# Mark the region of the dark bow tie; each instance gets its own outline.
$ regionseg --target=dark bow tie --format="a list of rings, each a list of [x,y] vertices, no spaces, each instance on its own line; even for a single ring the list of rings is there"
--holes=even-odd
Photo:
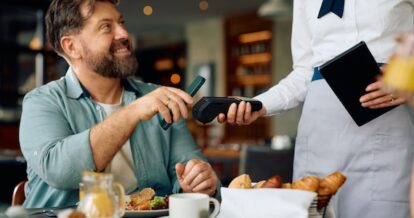
[[[323,0],[318,16],[318,19],[322,17],[330,12],[332,12],[338,16],[338,17],[342,18],[344,9],[344,0]]]

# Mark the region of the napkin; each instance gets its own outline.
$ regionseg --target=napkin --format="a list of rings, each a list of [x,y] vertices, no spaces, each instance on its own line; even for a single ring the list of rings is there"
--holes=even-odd
[[[265,188],[257,189],[231,189],[222,187],[221,192],[222,200],[220,212],[217,218],[249,218],[253,217],[258,218],[284,218],[288,217],[295,218],[309,218],[308,210],[312,202],[316,197],[316,193],[306,191],[289,189],[269,189]]]

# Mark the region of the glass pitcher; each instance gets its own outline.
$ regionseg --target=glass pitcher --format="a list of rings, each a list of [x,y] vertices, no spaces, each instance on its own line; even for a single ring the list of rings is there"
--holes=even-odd
[[[125,196],[124,189],[120,183],[113,182],[113,174],[100,173],[85,171],[82,176],[82,188],[80,191],[81,197],[80,202],[77,209],[82,212],[88,217],[122,217],[124,214],[124,208]]]

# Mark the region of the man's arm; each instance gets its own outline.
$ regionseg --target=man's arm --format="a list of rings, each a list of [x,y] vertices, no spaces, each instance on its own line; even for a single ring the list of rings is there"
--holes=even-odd
[[[176,103],[172,98],[179,96],[188,104],[192,104],[192,98],[183,92],[177,89],[162,87],[151,92],[132,103],[94,127],[85,126],[85,130],[75,133],[71,122],[84,122],[87,112],[81,111],[70,111],[74,108],[69,108],[61,101],[57,99],[62,96],[54,96],[50,93],[37,90],[30,93],[24,98],[23,111],[20,126],[20,142],[22,150],[30,168],[52,187],[63,189],[70,189],[77,188],[83,170],[98,171],[103,170],[115,154],[128,138],[132,131],[140,120],[147,120],[159,112],[168,121],[172,121],[168,108],[172,109],[174,116],[174,120],[178,120],[181,115],[186,117],[188,112],[184,103]],[[166,97],[170,98],[168,106],[157,105],[153,102]],[[67,113],[76,113],[74,120],[68,120]],[[179,94],[172,95],[167,91],[171,89]]]
[[[167,122],[178,121],[181,116],[188,118],[188,110],[186,104],[192,104],[192,98],[188,94],[181,90],[167,87],[160,87],[153,91],[138,99],[129,105],[116,112],[100,123],[91,129],[90,140],[94,162],[98,171],[103,170],[110,162],[116,153],[121,149],[122,145],[126,142],[137,125],[142,120],[150,120],[155,114],[159,113],[164,117]],[[173,118],[170,114],[169,109],[173,112]]]
[[[89,137],[90,129],[86,128],[82,131],[82,123],[77,127],[81,127],[76,130],[70,123],[73,122],[63,108],[62,100],[59,102],[58,97],[46,92],[37,90],[31,92],[25,96],[23,103],[23,110],[19,129],[20,133],[20,145],[28,166],[32,170],[43,180],[51,186],[60,189],[72,189],[77,188],[81,179],[81,175],[80,171],[86,170],[95,171],[95,165],[91,157],[92,155],[89,142]],[[80,111],[69,111],[72,113],[83,113]],[[72,106],[71,110],[75,110]]]

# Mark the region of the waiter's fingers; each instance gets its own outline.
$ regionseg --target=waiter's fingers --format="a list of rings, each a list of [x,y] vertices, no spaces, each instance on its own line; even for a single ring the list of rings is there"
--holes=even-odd
[[[238,104],[238,107],[236,121],[237,124],[240,125],[244,124],[244,117],[246,106],[246,102],[242,101]]]
[[[367,103],[374,100],[388,95],[384,90],[380,89],[375,91],[369,92],[370,93],[364,95],[359,99],[362,104]],[[367,106],[369,106],[372,104],[367,104]]]
[[[220,113],[217,117],[217,121],[220,123],[224,123],[226,120],[225,121],[226,117],[223,113]]]
[[[246,107],[244,115],[244,121],[246,122],[250,122],[252,115],[252,108],[251,104],[247,102],[246,105]]]
[[[378,104],[368,107],[372,109],[377,109],[382,108],[394,106],[406,103],[408,101],[404,98],[392,98],[391,100]]]
[[[235,124],[237,112],[237,104],[233,103],[232,103],[227,113],[227,122],[230,124]]]
[[[394,100],[394,97],[391,95],[381,95],[383,96],[378,96],[369,100],[370,101],[363,102],[361,105],[364,107],[369,107],[376,106],[382,104],[388,104]]]

